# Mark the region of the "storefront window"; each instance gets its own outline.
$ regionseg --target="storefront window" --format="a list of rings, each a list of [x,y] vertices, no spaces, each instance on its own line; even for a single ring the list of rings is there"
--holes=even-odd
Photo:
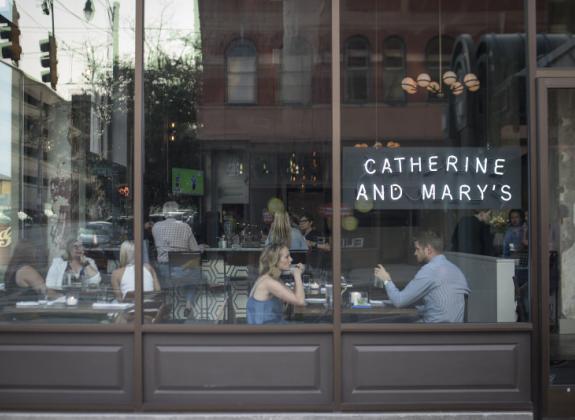
[[[146,3],[145,102],[145,164],[144,197],[145,237],[150,259],[148,287],[144,276],[144,307],[158,295],[152,278],[157,274],[163,310],[162,323],[214,323],[242,324],[310,322],[332,322],[330,219],[331,213],[331,58],[330,3],[322,0],[286,2],[259,1],[247,3],[241,7],[223,0],[197,2],[178,1],[168,4]],[[311,103],[311,107],[294,107],[291,103]],[[306,310],[306,303],[314,302],[313,312]],[[159,322],[145,315],[147,322]]]
[[[575,21],[572,16],[575,16],[575,3],[569,0],[538,0],[536,12],[537,20],[537,65],[540,67],[575,67],[575,55],[573,51],[573,37],[575,26]]]
[[[405,107],[391,107],[385,103],[385,96],[375,98],[373,104],[361,108],[343,105],[341,126],[342,136],[342,322],[365,322],[484,323],[529,321],[528,251],[529,247],[528,219],[527,130],[525,112],[525,48],[515,40],[524,38],[523,1],[507,2],[490,10],[477,2],[465,1],[455,5],[439,0],[436,6],[416,2],[381,8],[379,2],[366,1],[342,2],[341,21],[341,39],[366,39],[365,43],[374,46],[374,58],[386,53],[384,40],[391,34],[406,41],[405,79],[394,82],[407,94]],[[389,76],[388,60],[375,59],[373,74]],[[368,82],[367,91],[378,94],[378,80]],[[348,56],[349,45],[342,41],[342,56]],[[342,67],[342,77],[346,78],[347,60]]]
[[[3,44],[0,65],[0,127],[0,323],[123,323],[132,321],[134,304],[118,295],[113,285],[120,263],[119,244],[132,238],[133,89],[134,47],[134,4],[130,1],[117,1],[93,10],[84,10],[79,2],[46,0],[42,2],[21,2],[5,1],[0,3],[1,22],[11,33],[10,42]]]

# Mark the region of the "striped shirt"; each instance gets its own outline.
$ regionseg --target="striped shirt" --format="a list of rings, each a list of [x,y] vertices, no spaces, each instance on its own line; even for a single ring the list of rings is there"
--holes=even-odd
[[[168,263],[168,251],[199,251],[200,248],[189,225],[183,222],[170,218],[166,219],[153,225],[152,232],[157,252],[157,260],[161,263]]]
[[[406,286],[403,290],[399,291],[392,281],[387,282],[386,287],[387,293],[394,306],[399,307],[411,306],[415,304],[421,305],[419,309],[423,322],[429,323],[452,322],[464,322],[465,298],[470,292],[467,281],[459,268],[452,263],[443,255],[436,255],[418,271],[416,275]]]

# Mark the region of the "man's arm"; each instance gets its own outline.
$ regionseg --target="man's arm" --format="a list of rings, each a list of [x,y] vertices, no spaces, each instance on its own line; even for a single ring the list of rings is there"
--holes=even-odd
[[[404,289],[400,291],[391,280],[384,284],[389,298],[395,307],[406,307],[412,305],[422,299],[433,287],[433,280],[430,275],[426,271],[428,270],[421,269],[412,280],[408,283]]]

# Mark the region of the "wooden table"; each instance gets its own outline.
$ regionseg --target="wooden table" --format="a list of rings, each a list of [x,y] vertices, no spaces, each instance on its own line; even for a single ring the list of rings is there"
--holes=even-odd
[[[347,307],[342,307],[342,322],[348,322],[353,323],[358,322],[362,323],[366,322],[373,323],[397,323],[416,322],[419,320],[419,316],[415,308],[396,308],[390,304],[383,306],[373,306],[369,308]],[[323,304],[319,303],[309,303],[305,306],[295,306],[293,312],[291,319],[308,323],[319,322],[333,322],[333,311],[332,307],[327,307]]]

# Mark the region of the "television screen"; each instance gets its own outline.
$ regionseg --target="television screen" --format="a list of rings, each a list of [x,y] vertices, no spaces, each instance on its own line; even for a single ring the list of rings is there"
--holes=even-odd
[[[204,194],[204,172],[200,170],[181,168],[172,168],[172,193],[177,194],[197,195],[200,196]]]

